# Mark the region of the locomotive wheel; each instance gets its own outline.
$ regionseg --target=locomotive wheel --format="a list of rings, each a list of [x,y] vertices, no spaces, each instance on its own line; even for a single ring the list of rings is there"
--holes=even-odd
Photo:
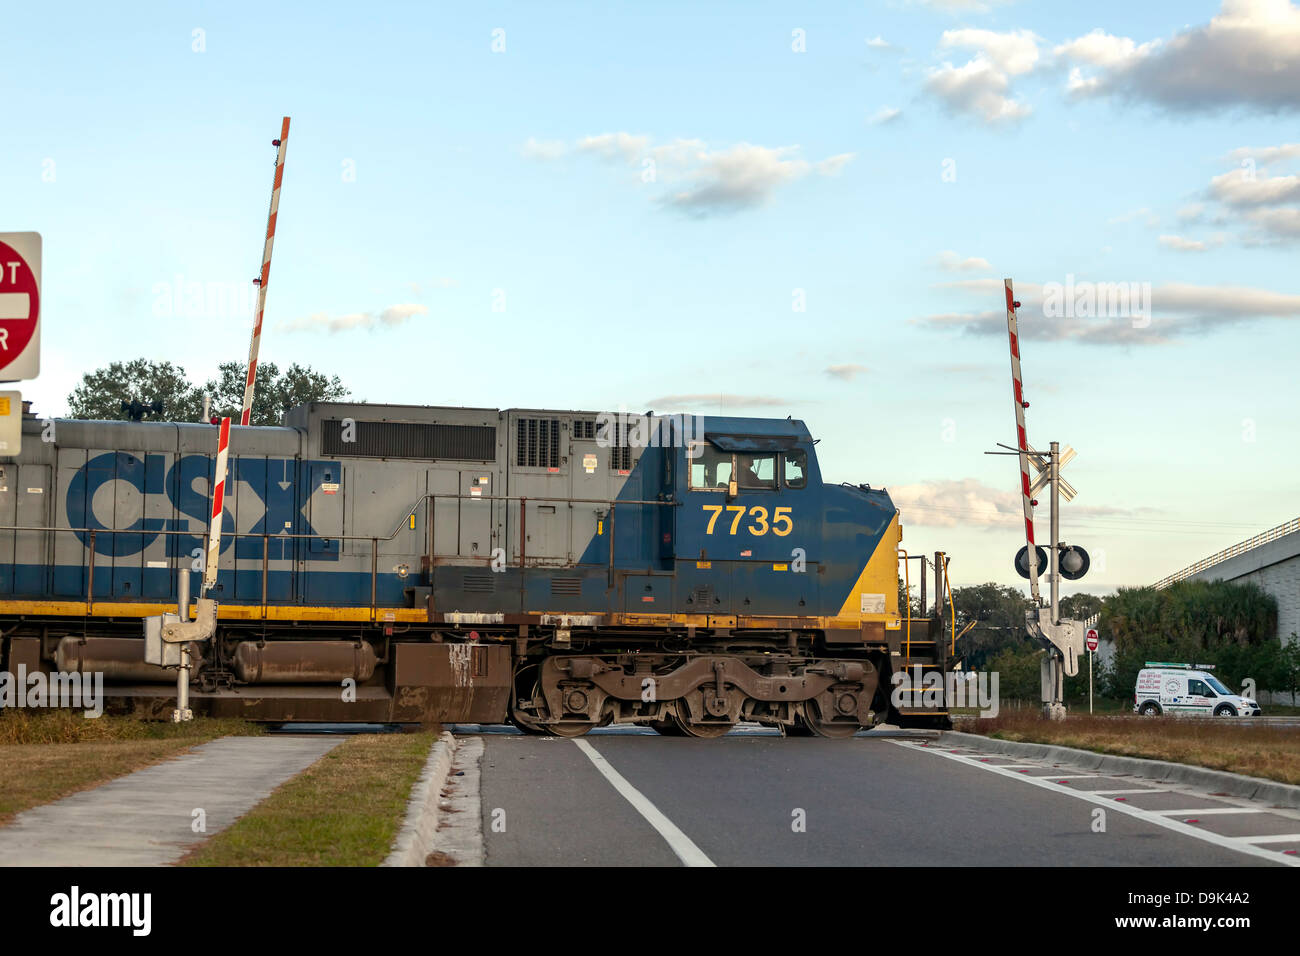
[[[733,729],[735,723],[725,722],[695,723],[674,714],[673,722],[680,735],[701,738],[715,738],[723,736]]]
[[[659,721],[655,721],[651,723],[652,728],[660,735],[664,736],[677,737],[685,736],[684,732],[678,727],[674,720],[670,718]]]
[[[526,735],[547,735],[551,732],[540,725],[527,720],[512,712],[510,719],[510,723]]]
[[[819,708],[815,700],[810,700],[805,703],[805,709],[802,719],[803,726],[814,735],[825,738],[844,739],[854,736],[861,728],[855,722],[827,721],[822,720]]]
[[[583,736],[596,727],[600,726],[600,722],[582,722],[571,721],[567,722],[545,725],[541,733],[568,738],[573,738]]]

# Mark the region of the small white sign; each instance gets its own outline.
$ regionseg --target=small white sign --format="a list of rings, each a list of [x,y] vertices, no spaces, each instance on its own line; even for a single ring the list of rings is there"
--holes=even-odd
[[[883,614],[885,611],[885,595],[882,593],[863,593],[860,598],[861,604],[861,613],[866,614]]]

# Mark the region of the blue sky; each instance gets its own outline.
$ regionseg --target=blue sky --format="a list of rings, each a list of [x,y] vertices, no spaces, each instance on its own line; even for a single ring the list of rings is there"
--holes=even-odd
[[[1300,461],[1295,368],[1300,312],[1300,9],[1285,0],[1083,4],[899,0],[848,4],[317,4],[296,9],[241,3],[136,3],[127,13],[91,4],[33,4],[7,11],[0,58],[7,121],[0,132],[0,231],[39,230],[44,236],[43,375],[22,387],[42,414],[59,414],[83,371],[139,355],[181,363],[195,379],[246,353],[251,317],[237,306],[258,270],[279,117],[293,117],[261,356],[339,374],[357,397],[376,402],[704,412],[803,417],[817,436],[825,476],[895,489],[911,551],[948,550],[955,581],[1020,583],[1010,565],[1021,538],[1015,461],[982,454],[1014,436],[1001,280],[1011,275],[1020,291],[1030,443],[1069,442],[1080,454],[1065,472],[1081,494],[1063,513],[1064,535],[1095,554],[1087,591],[1148,582],[1297,514]],[[1069,281],[1152,288],[1150,318],[1046,315],[1041,287]]]

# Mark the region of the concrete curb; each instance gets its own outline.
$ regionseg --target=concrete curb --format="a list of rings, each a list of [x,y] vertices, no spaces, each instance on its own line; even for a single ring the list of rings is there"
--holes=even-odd
[[[399,866],[422,867],[432,849],[438,826],[441,794],[451,770],[457,744],[454,736],[448,731],[443,731],[435,742],[424,767],[412,790],[408,804],[406,816],[393,844],[392,850],[381,866]]]
[[[1254,777],[1179,763],[1106,754],[1060,746],[999,740],[979,735],[946,730],[939,737],[939,743],[955,744],[980,751],[1047,760],[1108,774],[1127,774],[1166,783],[1175,783],[1225,793],[1232,796],[1263,801],[1275,806],[1300,809],[1300,787]]]

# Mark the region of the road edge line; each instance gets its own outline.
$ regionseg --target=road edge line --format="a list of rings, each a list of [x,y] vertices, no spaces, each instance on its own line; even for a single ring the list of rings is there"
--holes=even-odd
[[[619,794],[624,797],[659,834],[667,843],[677,857],[688,867],[716,867],[715,863],[647,798],[627,781],[591,744],[584,740],[574,738],[574,742]]]
[[[1263,801],[1285,809],[1300,809],[1300,786],[1188,764],[1109,754],[1057,745],[998,740],[980,735],[954,731],[943,731],[937,743],[953,743],[985,752],[1043,759],[1076,766],[1105,775],[1123,773],[1163,782],[1178,783],[1220,791],[1232,796]]]
[[[926,752],[978,769],[1030,784],[1049,791],[1074,797],[1164,828],[1223,848],[1285,866],[1300,867],[1300,858],[1283,856],[1273,851],[1265,851],[1247,844],[1243,845],[1238,838],[1229,837],[1158,816],[1156,812],[1146,810],[1110,799],[1098,798],[1090,791],[1075,790],[1066,786],[1053,783],[1051,778],[1029,776],[935,748],[921,747],[902,741],[888,741],[898,746],[915,751]]]

